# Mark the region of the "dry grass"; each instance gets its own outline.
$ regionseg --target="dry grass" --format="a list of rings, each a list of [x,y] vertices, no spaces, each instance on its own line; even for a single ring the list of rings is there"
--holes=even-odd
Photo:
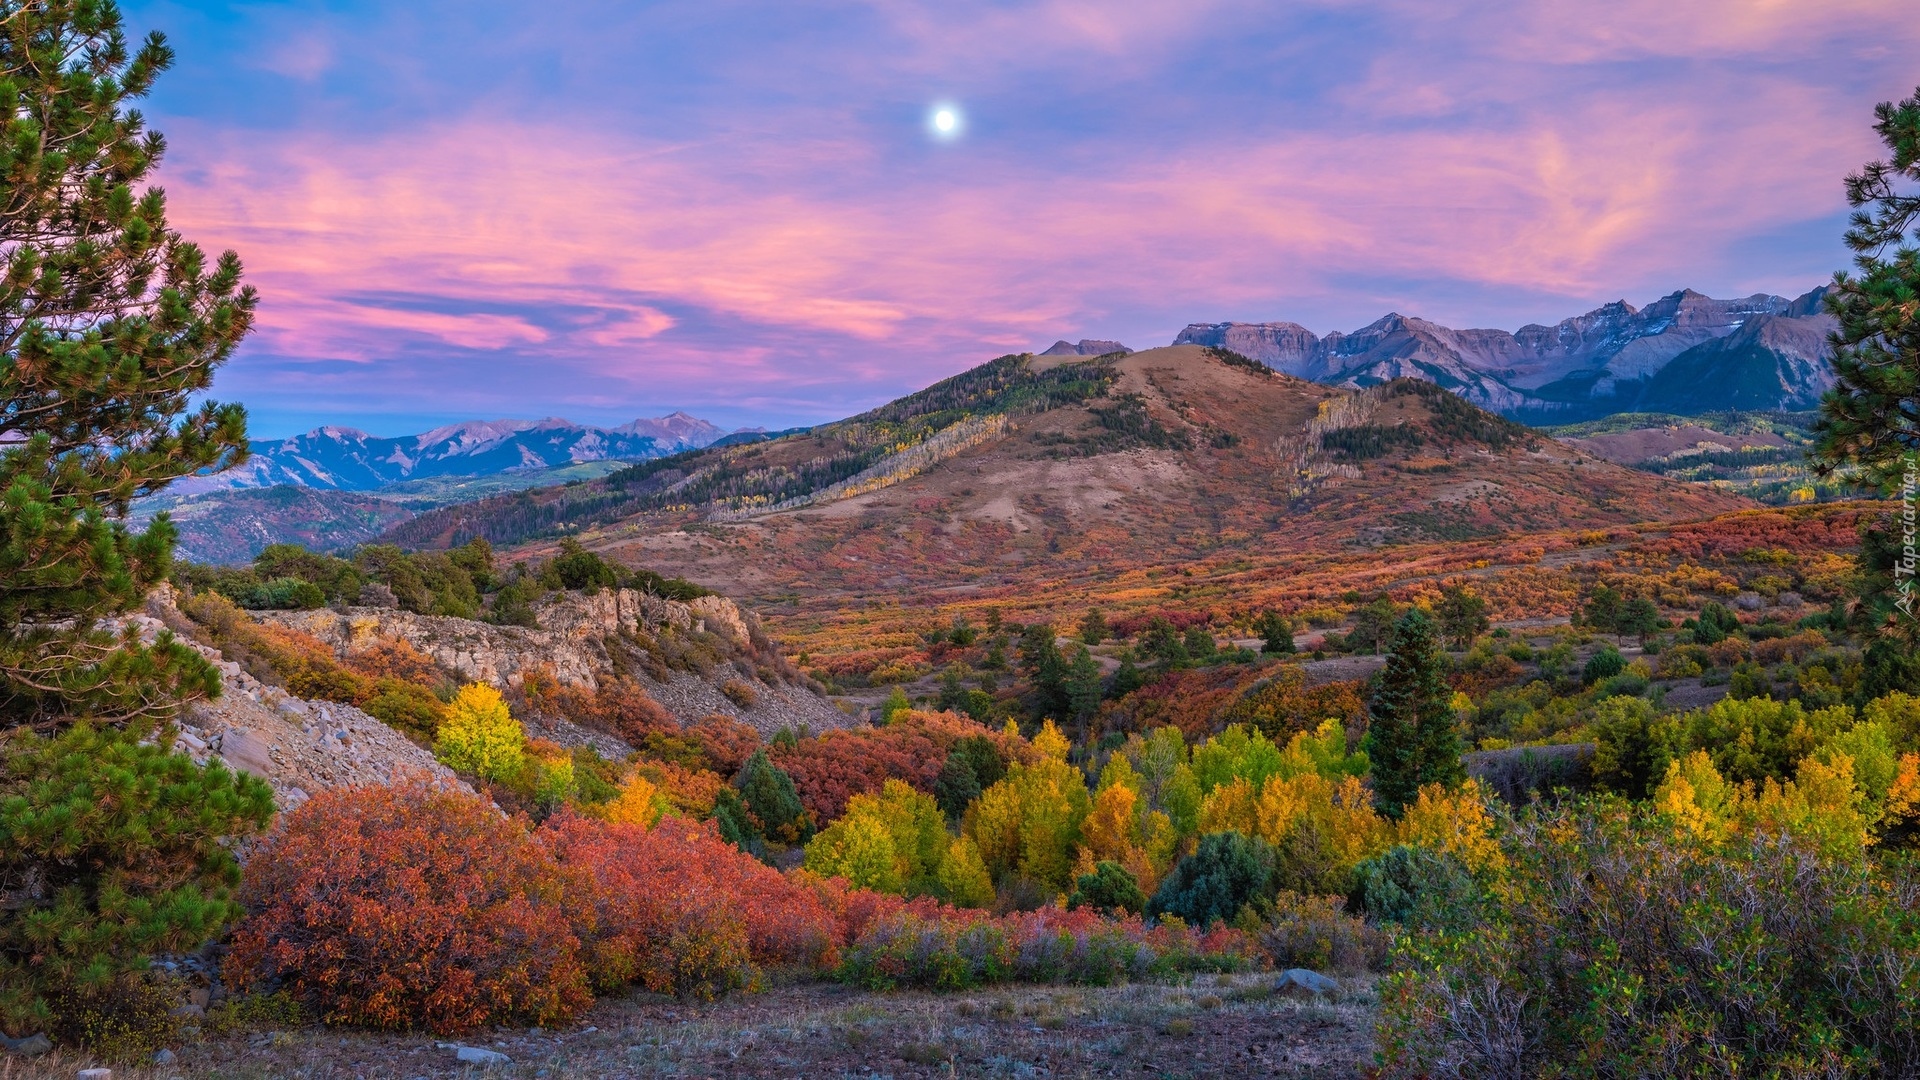
[[[534,1080],[597,1080],[604,1077],[1358,1077],[1371,1059],[1372,989],[1363,979],[1336,1002],[1301,1002],[1271,994],[1272,974],[1249,974],[1107,988],[1011,988],[956,995],[864,993],[832,985],[805,984],[703,1005],[646,996],[600,1003],[579,1027],[565,1032],[508,1031],[468,1041],[509,1054],[514,1064],[486,1072],[456,1063],[454,1053],[429,1036],[346,1032],[319,1027],[252,1031],[178,1045],[175,1065],[114,1069],[115,1080],[378,1080],[489,1075]],[[87,1061],[51,1054],[31,1062],[0,1061],[0,1080],[68,1080]]]

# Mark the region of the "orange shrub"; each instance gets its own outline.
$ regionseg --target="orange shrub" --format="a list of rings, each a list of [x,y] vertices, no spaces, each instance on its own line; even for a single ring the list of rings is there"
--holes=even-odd
[[[226,982],[241,991],[278,983],[317,1009],[326,1021],[389,1028],[425,1027],[449,1035],[508,1020],[547,1023],[568,1019],[591,1003],[578,939],[563,913],[559,869],[519,820],[504,818],[481,798],[415,783],[392,787],[345,788],[321,793],[285,817],[273,838],[247,865],[240,898],[252,912],[237,930],[225,966]]]
[[[1788,660],[1798,663],[1816,651],[1827,648],[1829,644],[1825,636],[1814,630],[1806,630],[1784,638],[1762,640],[1754,643],[1750,651],[1752,659],[1763,664],[1773,664]]]
[[[1306,686],[1303,673],[1298,666],[1288,665],[1283,667],[1269,679],[1248,689],[1242,697],[1222,710],[1218,716],[1219,726],[1235,723],[1246,723],[1278,742],[1283,742],[1293,734],[1314,731],[1327,719],[1337,719],[1347,728],[1359,727],[1366,714],[1358,681],[1331,682],[1312,687]]]
[[[435,661],[405,639],[382,639],[371,647],[348,655],[344,666],[372,679],[393,678],[432,690],[449,681]]]
[[[541,668],[527,673],[519,690],[526,706],[521,711],[562,718],[581,726],[615,736],[635,745],[654,732],[677,733],[681,726],[665,708],[658,704],[638,681],[628,676],[614,675],[603,678],[594,690],[562,684],[549,669]]]
[[[669,806],[679,815],[702,819],[711,815],[720,790],[727,783],[717,774],[707,770],[696,770],[671,762],[641,760],[635,764],[635,774],[650,781],[665,797]]]

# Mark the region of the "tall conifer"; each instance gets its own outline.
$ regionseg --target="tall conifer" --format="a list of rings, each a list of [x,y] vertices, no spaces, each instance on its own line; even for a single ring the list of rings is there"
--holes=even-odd
[[[1397,818],[1423,785],[1430,783],[1453,784],[1464,778],[1460,742],[1454,728],[1449,689],[1444,677],[1444,662],[1432,618],[1416,607],[1397,619],[1389,635],[1387,660],[1369,704],[1370,722],[1366,740],[1375,799],[1384,814]]]
[[[238,871],[223,838],[260,828],[273,808],[266,784],[167,752],[164,726],[184,702],[218,693],[217,672],[200,654],[163,634],[152,644],[107,628],[167,574],[174,532],[163,516],[141,535],[122,524],[130,501],[194,471],[233,464],[245,456],[245,418],[238,406],[190,405],[250,328],[256,301],[232,252],[211,261],[167,225],[164,194],[146,183],[165,146],[128,104],[145,95],[173,55],[158,33],[131,49],[112,0],[0,0],[0,1027],[19,1035],[43,1029],[64,1040],[108,1030],[136,1033],[163,1013],[143,976],[147,953],[195,948],[235,913],[229,893]]]
[[[1867,487],[1901,498],[1911,512],[1920,465],[1920,247],[1920,142],[1920,90],[1907,100],[1877,105],[1875,129],[1890,153],[1886,159],[1871,162],[1846,179],[1846,195],[1854,211],[1844,242],[1855,252],[1855,274],[1837,273],[1824,302],[1840,326],[1829,338],[1837,382],[1824,398],[1816,428],[1815,464],[1824,474],[1850,468]],[[1873,692],[1920,688],[1920,583],[1915,577],[1910,535],[1896,518],[1866,525],[1861,558],[1859,625],[1873,635],[1867,649],[1867,680]]]

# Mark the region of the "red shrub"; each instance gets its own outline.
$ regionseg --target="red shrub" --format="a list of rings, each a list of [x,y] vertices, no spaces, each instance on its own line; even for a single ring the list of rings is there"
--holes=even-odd
[[[423,1026],[448,1035],[511,1019],[545,1023],[567,1019],[591,1003],[578,943],[559,902],[562,882],[556,866],[519,820],[506,819],[479,797],[413,785],[340,789],[322,793],[285,817],[270,844],[248,861],[241,897],[252,913],[237,931],[224,971],[229,984],[241,989],[279,981],[320,1010],[326,1021],[395,1029]]]
[[[897,779],[930,794],[954,742],[969,735],[986,735],[1001,744],[1002,755],[1025,752],[977,722],[951,713],[908,711],[885,727],[828,731],[816,737],[799,740],[794,746],[775,746],[769,751],[772,761],[791,776],[805,808],[818,824],[838,820],[852,795],[877,792],[888,779]]]
[[[562,812],[544,825],[538,837],[570,875],[569,905],[584,944],[594,985],[604,989],[635,982],[653,991],[705,997],[754,982],[756,964],[798,965],[815,968],[832,963],[837,934],[832,916],[813,891],[800,886],[723,841],[711,826],[668,818],[649,830],[636,825],[611,824]]]
[[[686,728],[686,734],[698,741],[710,767],[724,776],[729,776],[738,771],[760,745],[760,734],[749,725],[722,713],[713,713]]]

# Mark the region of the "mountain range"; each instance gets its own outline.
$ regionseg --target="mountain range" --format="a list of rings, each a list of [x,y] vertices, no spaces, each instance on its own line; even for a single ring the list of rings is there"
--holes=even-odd
[[[598,461],[639,461],[704,447],[729,436],[726,431],[703,419],[679,411],[664,417],[638,419],[615,428],[597,428],[562,419],[469,421],[440,427],[417,435],[381,437],[346,427],[325,426],[288,439],[252,441],[249,461],[222,473],[187,478],[168,489],[174,495],[286,485],[326,490],[370,491],[401,482],[448,476],[481,476]]]
[[[1680,290],[1638,309],[1622,299],[1550,326],[1532,324],[1511,332],[1494,329],[1453,329],[1428,320],[1392,313],[1352,333],[1317,334],[1294,322],[1189,324],[1174,342],[1224,348],[1257,360],[1281,372],[1332,385],[1362,388],[1405,376],[1434,382],[1487,409],[1530,423],[1566,423],[1627,411],[1687,414],[1733,409],[1812,409],[1834,381],[1825,340],[1836,324],[1822,309],[1824,286],[1794,299],[1764,294],[1722,301],[1691,290]]]

